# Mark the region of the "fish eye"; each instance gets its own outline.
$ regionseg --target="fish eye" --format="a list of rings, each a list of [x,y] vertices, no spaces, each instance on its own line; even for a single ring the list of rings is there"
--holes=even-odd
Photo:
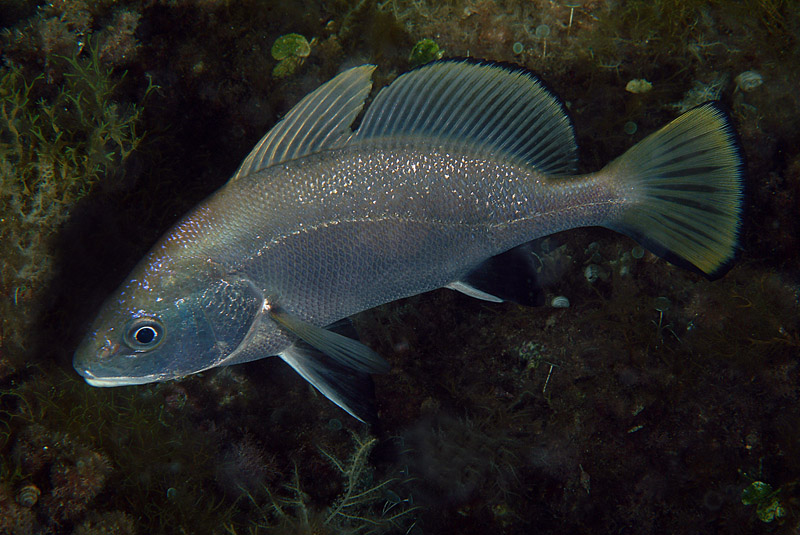
[[[126,331],[125,342],[129,347],[135,350],[149,350],[158,346],[164,337],[165,330],[162,324],[157,320],[153,318],[137,318],[129,323]]]

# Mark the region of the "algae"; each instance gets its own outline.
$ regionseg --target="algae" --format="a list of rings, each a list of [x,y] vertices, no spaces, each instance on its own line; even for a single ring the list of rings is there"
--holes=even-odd
[[[142,105],[124,105],[114,101],[114,93],[122,78],[112,75],[111,69],[101,65],[96,46],[88,46],[86,55],[53,59],[63,62],[63,82],[54,91],[43,75],[28,76],[14,63],[0,71],[0,211],[3,223],[0,227],[0,254],[4,259],[0,275],[0,294],[13,297],[3,301],[3,345],[18,347],[23,345],[23,333],[30,325],[35,306],[35,297],[48,282],[52,272],[52,241],[69,215],[71,208],[102,179],[108,179],[140,144],[144,136],[137,128],[142,112]],[[151,83],[145,91],[144,98],[155,88]]]

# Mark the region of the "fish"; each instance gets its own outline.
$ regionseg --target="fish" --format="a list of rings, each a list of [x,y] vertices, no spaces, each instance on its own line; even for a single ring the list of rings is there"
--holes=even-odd
[[[737,133],[724,106],[714,100],[690,110],[646,137],[597,172],[578,174],[578,150],[573,123],[563,102],[536,75],[521,67],[479,60],[452,59],[433,62],[402,74],[378,92],[365,111],[365,103],[372,90],[373,64],[348,68],[302,99],[259,141],[226,184],[183,217],[149,251],[115,293],[108,298],[74,354],[73,367],[92,387],[134,385],[174,379],[215,368],[277,355],[326,397],[361,422],[376,419],[372,374],[389,372],[391,364],[360,341],[348,317],[381,304],[444,287],[490,302],[509,301],[529,306],[542,305],[543,296],[530,250],[531,241],[563,230],[593,226],[605,227],[631,237],[656,255],[713,279],[727,272],[738,253],[744,197],[745,168]]]

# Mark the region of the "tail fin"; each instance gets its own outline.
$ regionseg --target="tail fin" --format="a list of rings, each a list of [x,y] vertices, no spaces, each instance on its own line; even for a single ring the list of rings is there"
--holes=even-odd
[[[730,266],[736,254],[743,206],[744,166],[737,137],[728,115],[718,103],[710,102],[689,111],[641,141],[608,166],[608,171],[628,181],[632,187],[633,200],[617,220],[605,225],[635,239],[654,253],[678,265],[700,271],[710,278],[721,276]]]

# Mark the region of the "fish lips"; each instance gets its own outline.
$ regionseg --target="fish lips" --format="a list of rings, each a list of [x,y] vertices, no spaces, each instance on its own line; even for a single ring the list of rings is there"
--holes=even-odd
[[[127,377],[123,376],[107,377],[95,377],[90,370],[82,369],[75,367],[76,370],[90,386],[99,387],[107,387],[124,386],[145,384],[165,380],[160,378],[151,376],[149,377]]]
[[[89,385],[97,387],[107,387],[144,384],[163,381],[174,377],[168,374],[136,373],[139,367],[135,360],[144,357],[136,352],[125,354],[121,344],[107,340],[98,347],[95,337],[87,337],[76,350],[73,360],[73,367],[84,379]]]

